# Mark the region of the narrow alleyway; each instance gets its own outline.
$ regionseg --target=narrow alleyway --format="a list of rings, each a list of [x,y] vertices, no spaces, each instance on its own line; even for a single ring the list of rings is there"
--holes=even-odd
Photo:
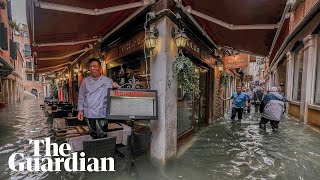
[[[245,119],[240,123],[239,122],[231,123],[228,117],[219,119],[215,124],[198,133],[190,140],[180,147],[177,157],[169,162],[163,169],[151,162],[145,157],[139,157],[136,161],[134,171],[122,172],[108,179],[182,179],[190,180],[197,179],[279,179],[318,179],[320,166],[320,134],[308,127],[287,117],[280,125],[279,132],[272,132],[269,123],[267,131],[260,131],[258,127],[258,115],[245,115]],[[39,107],[39,102],[31,100],[26,103],[18,104],[0,109],[0,131],[1,135],[0,144],[0,179],[22,179],[29,178],[36,179],[40,178],[53,179],[58,177],[64,179],[87,179],[92,176],[97,177],[93,174],[57,172],[53,173],[29,173],[26,171],[22,173],[14,172],[9,170],[7,162],[10,155],[15,152],[20,152],[28,154],[32,153],[32,149],[28,144],[28,139],[43,138],[51,135],[51,126],[43,112]]]

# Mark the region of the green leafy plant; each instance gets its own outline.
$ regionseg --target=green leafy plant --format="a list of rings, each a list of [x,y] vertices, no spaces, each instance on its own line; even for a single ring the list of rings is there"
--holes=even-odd
[[[51,85],[51,90],[53,98],[56,99],[58,98],[58,90],[56,84],[55,85],[54,80],[52,80]]]
[[[219,83],[220,81],[220,86],[222,86],[227,87],[229,84],[230,80],[230,76],[225,72],[221,72],[220,79]]]
[[[66,81],[63,81],[63,89],[64,93],[69,93],[69,85],[68,80],[64,80]]]
[[[188,58],[186,57],[182,54],[183,55],[178,56],[176,60],[173,64],[172,68],[173,72],[173,78],[178,77],[179,83],[179,84],[186,93],[192,93],[199,94],[199,74],[195,72],[195,68],[196,68],[192,61]]]
[[[17,21],[9,21],[9,24],[12,30],[19,31],[19,27],[16,22]]]
[[[2,1],[0,1],[0,9],[5,9],[6,7],[6,3]]]

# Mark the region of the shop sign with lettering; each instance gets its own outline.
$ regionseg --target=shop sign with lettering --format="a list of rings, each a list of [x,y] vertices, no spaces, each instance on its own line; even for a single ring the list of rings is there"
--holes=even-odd
[[[144,32],[141,32],[139,33],[133,38],[129,40],[123,44],[119,46],[119,56],[126,55],[133,52],[134,51],[141,49],[144,45]]]
[[[249,66],[249,62],[248,64],[249,59],[247,58],[249,58],[248,54],[237,54],[239,55],[231,56],[227,56],[223,58],[224,69],[230,69],[245,68]]]
[[[186,50],[188,51],[197,57],[200,57],[200,49],[198,45],[197,45],[189,39],[186,44]]]

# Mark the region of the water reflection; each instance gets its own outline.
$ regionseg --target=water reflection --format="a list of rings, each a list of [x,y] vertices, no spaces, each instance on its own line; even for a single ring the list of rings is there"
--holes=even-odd
[[[51,121],[48,121],[43,112],[39,107],[39,101],[29,100],[22,104],[13,105],[0,110],[0,170],[1,172],[0,179],[107,179],[149,179],[158,180],[169,179],[252,179],[318,179],[320,166],[320,134],[303,125],[286,117],[284,122],[280,123],[279,132],[273,132],[269,124],[267,131],[261,131],[258,127],[258,115],[246,115],[242,122],[231,122],[226,118],[222,118],[213,125],[200,132],[198,132],[194,139],[182,146],[176,158],[168,162],[164,168],[151,161],[146,157],[140,157],[136,159],[134,168],[127,168],[126,170],[113,173],[72,173],[62,172],[46,173],[12,172],[8,167],[7,161],[10,155],[15,152],[21,152],[31,156],[33,152],[32,146],[28,145],[28,139],[42,139],[45,137],[52,136],[51,127]]]

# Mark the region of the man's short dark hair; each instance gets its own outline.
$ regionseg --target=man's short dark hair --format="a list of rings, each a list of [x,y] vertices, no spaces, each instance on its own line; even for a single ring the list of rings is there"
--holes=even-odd
[[[101,63],[99,59],[95,58],[91,58],[90,60],[89,58],[89,64],[92,62],[98,62],[99,66],[101,66]]]

